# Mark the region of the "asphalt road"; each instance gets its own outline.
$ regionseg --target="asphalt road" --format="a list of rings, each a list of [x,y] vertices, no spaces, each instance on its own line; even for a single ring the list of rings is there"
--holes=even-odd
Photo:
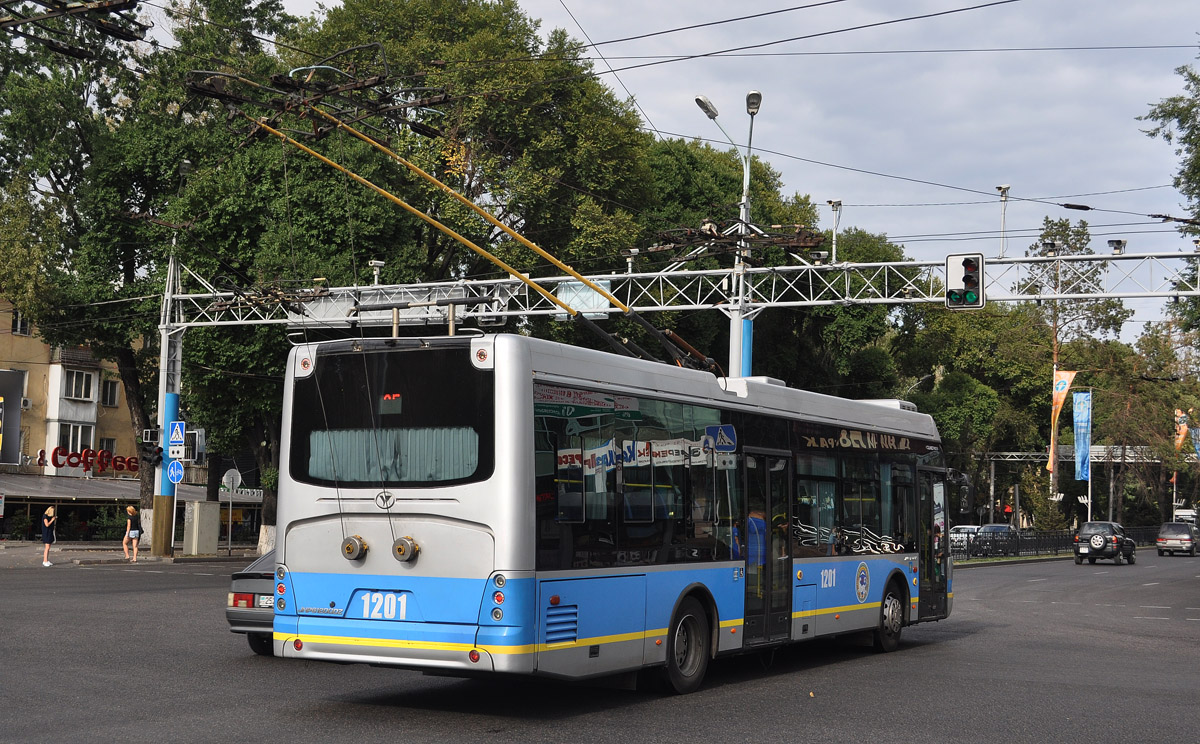
[[[223,615],[231,564],[169,564],[32,567],[0,569],[0,742],[227,741],[580,742],[1045,742],[1200,741],[1200,559],[1159,557],[1143,550],[1136,565],[1075,565],[1070,561],[997,565],[955,571],[955,614],[944,622],[907,628],[899,652],[880,656],[855,639],[813,642],[774,653],[718,661],[700,692],[683,697],[535,680],[457,680],[388,669],[279,660],[252,655],[243,637],[229,633]]]

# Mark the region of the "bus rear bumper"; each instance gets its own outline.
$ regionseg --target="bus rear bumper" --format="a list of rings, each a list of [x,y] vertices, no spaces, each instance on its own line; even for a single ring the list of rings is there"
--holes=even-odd
[[[488,673],[529,673],[534,670],[536,655],[532,649],[517,645],[478,645],[476,637],[480,627],[476,625],[421,623],[388,623],[382,628],[373,622],[300,618],[298,623],[277,623],[273,635],[276,655],[281,657],[342,663],[362,663],[452,674]],[[282,628],[290,624],[295,630]],[[393,631],[382,636],[381,631]]]

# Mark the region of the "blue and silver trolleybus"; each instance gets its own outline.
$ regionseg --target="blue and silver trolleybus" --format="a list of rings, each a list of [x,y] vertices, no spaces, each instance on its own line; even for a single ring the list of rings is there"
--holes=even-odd
[[[513,335],[476,335],[413,339],[387,338],[322,342],[296,346],[288,364],[279,489],[274,643],[277,656],[393,666],[443,674],[525,674],[577,680],[657,668],[679,693],[698,688],[711,658],[851,632],[870,632],[878,650],[896,650],[904,625],[946,618],[952,606],[951,569],[944,546],[946,495],[941,444],[932,419],[897,401],[852,401],[795,390],[768,378],[730,378]]]

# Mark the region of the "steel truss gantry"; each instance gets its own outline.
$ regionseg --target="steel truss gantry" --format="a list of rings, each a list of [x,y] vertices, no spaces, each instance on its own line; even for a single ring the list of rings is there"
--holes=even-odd
[[[946,269],[943,261],[907,261],[883,263],[804,264],[754,269],[744,264],[726,269],[603,274],[588,277],[639,313],[673,310],[719,310],[728,313],[740,306],[743,317],[752,318],[767,308],[942,303]],[[391,311],[354,312],[357,306],[431,302],[439,299],[486,297],[492,301],[458,310],[458,318],[488,325],[516,317],[561,315],[563,310],[521,282],[511,278],[388,285],[369,285],[332,288],[219,290],[184,267],[202,291],[184,292],[181,288],[163,300],[178,307],[181,327],[287,323],[289,327],[341,328],[390,325],[394,320]],[[985,287],[988,302],[1011,302],[1122,298],[1174,298],[1200,296],[1194,265],[1200,255],[1190,250],[1139,254],[988,258],[985,265]],[[572,306],[597,319],[622,312],[573,278],[559,276],[533,280]],[[401,324],[446,324],[446,306],[424,306],[400,310]]]

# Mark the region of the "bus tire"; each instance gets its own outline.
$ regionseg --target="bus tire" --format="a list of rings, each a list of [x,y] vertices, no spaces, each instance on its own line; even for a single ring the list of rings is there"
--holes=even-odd
[[[873,646],[877,652],[892,652],[898,649],[902,630],[904,623],[904,598],[893,581],[886,586],[881,604],[879,625],[873,634]]]
[[[673,618],[668,632],[666,654],[666,681],[677,694],[689,694],[700,687],[707,669],[711,642],[708,617],[699,601],[689,596],[682,601]]]
[[[263,633],[247,633],[247,637],[248,645],[255,654],[265,656],[273,656],[273,640],[271,634]]]

